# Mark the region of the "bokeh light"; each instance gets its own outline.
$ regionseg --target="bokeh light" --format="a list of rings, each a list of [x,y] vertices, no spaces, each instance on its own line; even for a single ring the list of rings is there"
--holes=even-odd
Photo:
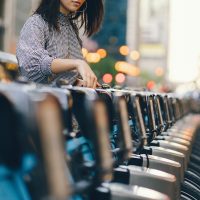
[[[135,61],[139,60],[140,57],[140,53],[139,52],[134,50],[135,51],[131,51],[130,54],[130,58]]]
[[[119,49],[120,54],[126,56],[129,54],[129,50],[128,46],[124,45],[125,46],[121,46]]]
[[[88,54],[88,50],[86,48],[82,48],[82,53],[84,58],[86,58],[87,54]]]
[[[122,73],[118,73],[115,77],[115,81],[118,83],[123,83],[124,82],[126,78],[124,74]]]
[[[86,58],[87,62],[92,63],[98,63],[101,59],[100,55],[97,53],[88,53],[86,56]]]
[[[100,56],[101,58],[102,59],[106,57],[107,55],[107,53],[105,49],[98,49],[97,52]]]
[[[118,38],[114,36],[109,37],[109,40],[108,40],[111,45],[113,45],[117,43],[118,42]]]
[[[102,78],[103,82],[108,84],[112,82],[113,78],[112,74],[107,73],[105,74],[104,74]]]
[[[155,72],[156,76],[160,77],[164,75],[164,69],[161,67],[157,67],[155,70]]]
[[[147,83],[147,87],[150,91],[151,90],[155,87],[155,82],[152,80]]]
[[[121,72],[131,76],[139,76],[140,74],[140,69],[134,65],[126,62],[124,61],[119,61],[117,62],[116,62],[115,66],[115,70],[119,72]]]

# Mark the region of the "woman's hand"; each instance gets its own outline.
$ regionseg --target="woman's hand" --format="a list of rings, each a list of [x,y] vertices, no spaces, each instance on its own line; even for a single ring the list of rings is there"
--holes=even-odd
[[[76,81],[75,85],[81,87],[86,87],[85,84],[85,82],[81,79],[77,78]],[[97,88],[101,88],[101,83],[100,85],[97,81],[96,87],[93,89]]]
[[[91,69],[89,65],[83,60],[77,60],[77,62],[76,67],[78,72],[79,72],[83,79],[83,86],[86,87],[93,88],[95,89],[98,85],[99,83],[97,82],[97,78],[94,73]]]
[[[51,68],[52,73],[57,74],[72,70],[76,69],[79,72],[83,79],[81,85],[82,86],[96,89],[95,88],[100,86],[101,85],[97,82],[97,78],[94,73],[89,66],[86,61],[77,59],[61,59],[57,58],[52,61]]]

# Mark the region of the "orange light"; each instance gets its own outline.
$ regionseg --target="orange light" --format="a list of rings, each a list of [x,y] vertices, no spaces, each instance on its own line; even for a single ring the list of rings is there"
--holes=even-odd
[[[130,58],[135,61],[139,59],[140,57],[140,53],[137,51],[131,51],[130,54]]]
[[[155,86],[155,82],[153,81],[149,81],[147,84],[147,88],[150,90],[152,90]]]
[[[140,74],[140,69],[134,65],[123,61],[120,61],[116,62],[115,66],[115,70],[119,72],[121,72],[131,76],[139,76]]]
[[[164,75],[164,69],[161,67],[157,67],[155,70],[156,77],[157,76],[159,76],[160,77]]]
[[[129,54],[129,50],[128,46],[124,46],[126,45],[122,46],[121,46],[119,50],[120,54],[125,55],[123,56],[127,56]]]
[[[119,61],[115,63],[115,69],[116,71],[120,71],[121,68],[127,64],[127,63],[123,61]]]
[[[101,58],[105,58],[107,55],[107,53],[105,49],[100,49],[96,52],[100,55]]]
[[[126,78],[124,74],[122,73],[118,73],[115,77],[115,81],[118,83],[123,83],[124,82]]]
[[[87,62],[92,63],[98,63],[101,59],[100,55],[97,53],[88,53],[86,56],[86,58]]]
[[[85,48],[82,48],[82,53],[84,58],[87,56],[88,52],[89,51]]]
[[[102,78],[103,82],[108,84],[112,82],[113,78],[112,74],[106,73],[108,74],[104,74]]]

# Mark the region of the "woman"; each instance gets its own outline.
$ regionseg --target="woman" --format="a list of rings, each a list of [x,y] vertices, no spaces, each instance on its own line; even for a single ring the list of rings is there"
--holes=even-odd
[[[21,75],[26,77],[29,80],[40,83],[54,85],[61,79],[68,83],[73,85],[77,83],[78,77],[82,77],[81,85],[86,87],[95,88],[98,86],[97,78],[89,66],[84,60],[81,51],[81,41],[79,37],[78,31],[83,25],[86,36],[90,36],[98,31],[102,21],[103,15],[103,5],[102,0],[42,0],[39,6],[35,12],[26,22],[21,31],[19,42],[17,48],[17,57],[19,64],[19,71]],[[79,80],[78,84],[80,84]]]

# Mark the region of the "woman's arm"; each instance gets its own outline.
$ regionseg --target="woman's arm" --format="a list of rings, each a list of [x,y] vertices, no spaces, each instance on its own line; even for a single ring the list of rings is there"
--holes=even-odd
[[[48,27],[44,20],[38,15],[32,15],[27,21],[23,27],[21,31],[16,53],[20,68],[23,70],[25,76],[30,80],[37,82],[41,82],[49,76],[53,75],[52,74],[51,68],[51,64],[54,58],[49,55],[47,50],[45,50],[45,31]]]
[[[97,79],[93,72],[89,66],[85,61],[76,59],[63,59],[55,58],[51,57],[45,49],[45,33],[46,25],[42,18],[38,15],[36,16],[32,16],[26,23],[23,28],[21,32],[20,38],[17,49],[17,57],[20,67],[22,67],[25,72],[28,79],[33,81],[40,82],[47,77],[52,75],[54,73],[58,74],[64,72],[76,69],[82,77],[84,82],[84,86],[87,87],[95,88],[97,83]]]
[[[59,73],[76,69],[79,72],[83,79],[83,86],[92,88],[96,88],[97,84],[97,79],[95,75],[88,64],[83,60],[75,59],[54,59],[51,64],[51,71],[56,74]]]

